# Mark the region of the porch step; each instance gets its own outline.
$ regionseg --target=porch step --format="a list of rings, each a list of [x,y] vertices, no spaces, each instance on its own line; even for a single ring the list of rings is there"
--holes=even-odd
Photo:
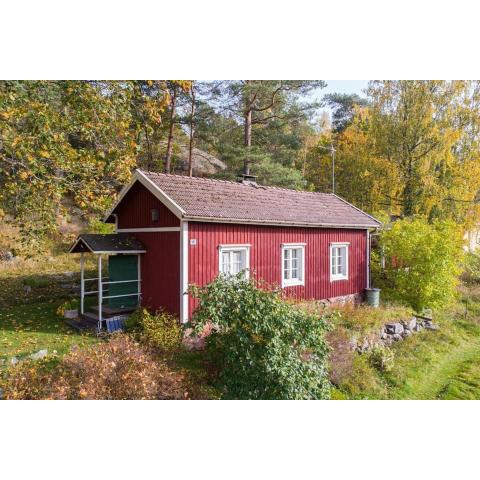
[[[66,319],[64,320],[65,324],[76,330],[80,332],[87,331],[95,330],[97,326],[97,324],[91,323],[80,318],[78,319]]]
[[[136,307],[132,307],[118,308],[106,306],[102,306],[102,313],[103,317],[107,317],[112,316],[130,314],[128,313],[133,313],[136,309]],[[95,306],[90,309],[98,313],[99,308],[97,307],[99,306]]]

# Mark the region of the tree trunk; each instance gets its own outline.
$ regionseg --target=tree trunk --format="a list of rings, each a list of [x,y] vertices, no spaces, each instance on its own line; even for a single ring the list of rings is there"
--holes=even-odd
[[[193,169],[192,154],[194,145],[195,123],[195,95],[194,86],[192,82],[191,93],[191,111],[190,128],[189,151],[188,165],[189,167],[188,171],[191,178],[193,175]]]
[[[151,170],[153,169],[153,156],[152,152],[150,139],[147,126],[144,120],[144,129],[145,137],[147,145],[148,159],[148,169]]]
[[[412,160],[410,158],[408,161],[407,173],[407,177],[403,191],[403,213],[406,217],[413,215],[414,211],[414,205],[415,201],[414,196],[414,185]]]
[[[250,156],[252,133],[252,97],[250,93],[247,93],[245,105],[244,120],[244,142],[245,150],[244,167],[243,172],[246,176],[250,174]]]
[[[174,126],[175,120],[175,114],[177,94],[177,87],[173,87],[173,94],[171,99],[171,103],[170,122],[168,140],[166,153],[165,158],[165,173],[170,173],[171,167],[171,159],[173,147]]]

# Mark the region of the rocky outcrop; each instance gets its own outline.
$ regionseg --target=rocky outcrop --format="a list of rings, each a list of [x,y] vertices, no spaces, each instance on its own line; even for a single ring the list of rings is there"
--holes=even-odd
[[[359,353],[365,353],[377,346],[389,346],[396,342],[401,341],[410,336],[422,330],[427,330],[434,331],[439,329],[438,325],[433,323],[433,319],[430,317],[417,315],[408,319],[385,324],[379,332],[373,333],[359,340],[354,339],[351,343],[351,348]]]

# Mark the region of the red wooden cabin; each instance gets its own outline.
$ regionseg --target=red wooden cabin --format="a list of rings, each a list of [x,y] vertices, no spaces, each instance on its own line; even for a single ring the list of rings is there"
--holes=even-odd
[[[116,203],[104,221],[115,222],[117,233],[133,235],[143,246],[146,253],[140,253],[139,270],[142,304],[153,309],[162,308],[178,316],[182,322],[187,322],[195,308],[195,300],[188,295],[189,284],[204,285],[213,280],[219,272],[234,273],[245,269],[247,273],[272,284],[281,285],[286,295],[302,299],[329,299],[348,296],[360,296],[369,285],[369,232],[381,224],[374,218],[333,194],[300,191],[261,186],[252,181],[234,182],[148,172],[137,170],[131,183],[122,190]]]

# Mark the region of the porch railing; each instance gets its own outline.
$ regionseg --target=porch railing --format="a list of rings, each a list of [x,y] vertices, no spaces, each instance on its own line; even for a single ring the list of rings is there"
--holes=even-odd
[[[138,304],[140,303],[141,293],[140,259],[138,254],[138,279],[115,281],[110,281],[108,277],[102,277],[102,256],[98,254],[98,277],[84,279],[84,265],[83,252],[81,255],[81,272],[80,313],[84,315],[84,300],[86,295],[98,294],[98,328],[99,333],[102,329],[103,313],[102,309],[104,300],[109,299],[125,297],[136,296],[138,300]],[[113,295],[102,295],[109,292],[108,288],[104,289],[103,285],[121,284],[125,284],[128,283],[137,283],[137,292],[127,294]],[[90,291],[85,291],[85,283],[90,281],[96,281],[98,285],[98,290]]]

